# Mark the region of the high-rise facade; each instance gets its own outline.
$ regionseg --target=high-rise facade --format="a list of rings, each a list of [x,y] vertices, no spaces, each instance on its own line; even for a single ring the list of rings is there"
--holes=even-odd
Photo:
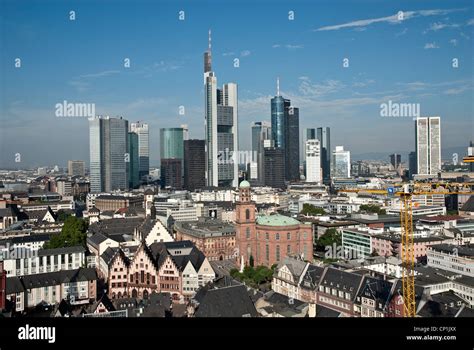
[[[392,165],[393,169],[397,170],[400,167],[401,163],[401,156],[402,155],[394,153],[396,154],[392,154],[389,156],[390,160],[390,164]]]
[[[305,160],[305,153],[306,141],[309,140],[317,139],[317,135],[316,130],[315,128],[305,128],[302,133],[300,143],[301,143],[300,150],[300,163],[304,164]]]
[[[233,83],[224,84],[222,89],[218,89],[217,84],[217,78],[212,69],[211,36],[209,31],[209,46],[204,55],[204,83],[205,105],[205,130],[206,152],[206,182],[207,186],[219,187],[238,186],[238,164],[237,160],[238,144],[238,98],[237,85]]]
[[[90,182],[91,192],[108,192],[120,189],[121,190],[128,189],[128,168],[127,164],[128,152],[128,121],[122,118],[98,117],[89,118],[90,130],[89,128],[90,142]]]
[[[315,139],[310,139],[306,141],[305,148],[305,153],[306,175],[306,182],[321,183],[322,179],[321,162],[321,153],[320,144],[319,140]]]
[[[164,189],[164,187],[170,187],[176,189],[182,189],[182,165],[183,159],[170,158],[168,159],[161,159],[161,166],[160,170],[161,178],[161,185]]]
[[[205,177],[205,140],[198,140],[192,139],[190,140],[184,140],[184,188],[190,191],[202,188],[206,186]]]
[[[440,117],[418,117],[415,122],[416,149],[417,159],[417,173],[420,175],[437,175],[441,170],[441,132]]]
[[[183,128],[160,128],[160,159],[183,159],[184,155],[184,139],[183,141],[184,132]]]
[[[333,156],[332,167],[333,165],[332,174],[332,178],[350,178],[351,163],[350,156],[350,151],[345,151],[343,146],[336,146],[333,152]]]
[[[282,97],[280,94],[279,85],[279,80],[277,80],[277,95],[271,99],[271,129],[272,139],[274,142],[274,147],[283,149],[284,153],[285,179],[289,181],[297,180],[300,178],[299,173],[299,138],[299,109],[295,107],[291,106],[291,101]]]
[[[321,164],[323,175],[323,179],[324,183],[329,184],[331,177],[331,161],[332,153],[330,137],[330,127],[318,127],[317,130],[317,138],[320,142],[321,154]]]
[[[264,185],[275,188],[285,188],[285,154],[284,149],[275,147],[266,147],[264,150]]]
[[[271,140],[271,123],[267,121],[261,121],[259,122],[254,122],[251,127],[252,133],[252,157],[250,167],[251,171],[250,173],[251,175],[249,179],[256,180],[260,183],[263,183],[263,167],[264,145],[264,140]]]
[[[69,160],[68,163],[68,175],[71,176],[85,176],[85,162],[81,160]]]
[[[416,173],[417,175],[417,157],[416,152],[410,152],[409,155],[409,176],[411,180]]]
[[[138,135],[138,153],[139,175],[140,180],[143,176],[147,176],[149,173],[149,129],[148,124],[140,122],[130,123],[130,131]]]
[[[139,186],[140,175],[139,162],[139,135],[134,132],[128,132],[128,145],[129,149],[128,153],[129,155],[127,164],[128,163],[129,187],[133,189]]]

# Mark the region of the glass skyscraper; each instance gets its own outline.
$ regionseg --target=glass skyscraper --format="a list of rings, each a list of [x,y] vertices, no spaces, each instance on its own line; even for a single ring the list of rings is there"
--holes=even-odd
[[[129,180],[128,175],[127,155],[129,150],[128,143],[128,121],[122,118],[94,117],[89,120],[90,126],[90,172],[91,192],[109,192],[120,189],[128,189]]]
[[[345,151],[343,146],[336,146],[333,152],[333,161],[332,178],[350,178],[351,163],[350,156],[350,151]]]
[[[149,131],[148,124],[139,122],[130,124],[130,131],[135,133],[138,135],[138,139],[139,175],[140,180],[144,176],[149,175]]]
[[[331,176],[331,152],[330,131],[330,127],[319,127],[317,130],[317,138],[320,142],[321,156],[321,166],[323,174],[323,181],[326,185],[330,182]]]
[[[139,178],[140,180],[139,173],[140,175],[139,168],[139,135],[133,132],[128,132],[129,158],[128,166],[129,182],[129,188],[136,188],[139,184]]]
[[[183,128],[160,128],[160,159],[184,159],[184,142],[183,135],[184,137],[184,132]]]

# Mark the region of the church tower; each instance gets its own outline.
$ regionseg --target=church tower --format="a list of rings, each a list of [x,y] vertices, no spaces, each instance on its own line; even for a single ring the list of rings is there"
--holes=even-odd
[[[255,205],[251,200],[250,182],[244,180],[240,183],[239,190],[239,199],[236,205],[236,251],[237,263],[239,266],[243,263],[245,265],[252,265],[254,261],[258,261],[255,255],[257,251],[256,242],[256,220],[255,215],[256,209]]]

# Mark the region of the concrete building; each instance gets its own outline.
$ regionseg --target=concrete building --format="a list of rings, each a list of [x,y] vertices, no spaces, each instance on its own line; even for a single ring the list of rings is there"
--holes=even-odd
[[[332,154],[332,165],[331,176],[335,178],[350,178],[351,162],[350,153],[349,151],[345,151],[343,146],[336,146]]]
[[[305,149],[305,154],[306,176],[306,182],[318,183],[322,183],[321,155],[321,151],[320,144],[319,140],[314,139],[306,140]]]
[[[130,131],[138,135],[138,165],[139,179],[141,179],[149,174],[149,128],[148,124],[140,122],[130,123]]]
[[[440,117],[418,117],[415,122],[416,147],[417,169],[417,175],[437,175],[441,170],[441,132]]]
[[[426,252],[427,254],[427,265],[436,268],[452,272],[459,273],[466,276],[474,277],[474,247],[443,244],[436,244],[429,247]]]
[[[85,162],[81,160],[69,160],[68,163],[68,175],[71,176],[85,176]]]

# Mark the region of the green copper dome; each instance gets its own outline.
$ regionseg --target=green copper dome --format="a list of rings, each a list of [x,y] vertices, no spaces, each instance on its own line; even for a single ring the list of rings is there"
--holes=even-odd
[[[250,183],[247,181],[245,180],[241,182],[239,186],[239,188],[248,188],[250,187]]]

